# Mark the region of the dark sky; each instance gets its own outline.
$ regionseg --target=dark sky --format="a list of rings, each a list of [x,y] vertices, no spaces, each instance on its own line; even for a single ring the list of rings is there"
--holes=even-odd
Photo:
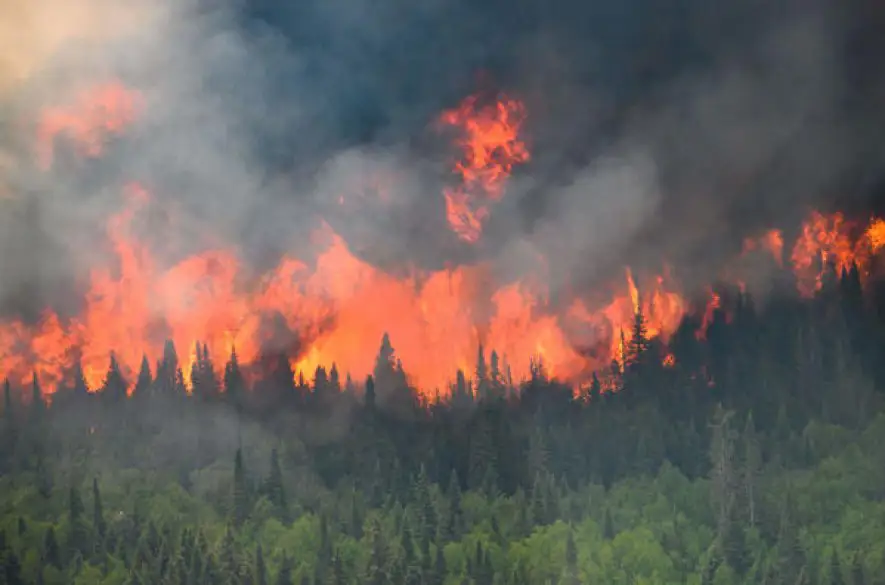
[[[559,188],[599,157],[643,149],[656,163],[663,200],[645,223],[635,245],[639,254],[666,249],[695,263],[697,250],[709,251],[711,236],[727,248],[756,227],[792,222],[810,207],[869,209],[882,176],[885,148],[883,29],[885,8],[872,0],[824,0],[769,2],[758,0],[630,0],[614,1],[474,0],[309,0],[292,2],[250,0],[243,9],[243,25],[251,31],[275,31],[299,58],[273,88],[281,105],[297,79],[312,84],[312,132],[323,138],[305,145],[281,126],[271,140],[283,166],[350,144],[384,144],[419,137],[435,114],[477,88],[480,72],[486,84],[515,93],[526,101],[530,115],[527,128],[535,157],[530,171],[533,187],[517,193],[520,229],[532,231],[537,218],[556,213]],[[510,217],[501,231],[509,235],[514,227]]]
[[[527,242],[555,260],[561,272],[593,279],[610,266],[667,260],[703,273],[733,253],[744,235],[767,226],[789,226],[813,206],[869,211],[885,175],[885,34],[885,5],[873,0],[668,0],[297,0],[193,0],[209,17],[189,12],[168,31],[147,32],[147,41],[100,49],[101,62],[68,52],[43,77],[51,81],[85,63],[100,73],[118,68],[157,107],[102,159],[25,177],[40,194],[35,228],[13,220],[7,240],[24,241],[15,230],[26,230],[35,241],[52,241],[50,260],[23,262],[53,276],[71,261],[60,251],[89,249],[83,234],[102,234],[101,224],[119,205],[119,193],[106,185],[137,178],[150,182],[158,197],[171,197],[186,210],[193,203],[194,233],[217,232],[221,241],[236,241],[247,260],[288,252],[293,236],[316,224],[314,210],[341,231],[356,252],[378,263],[401,264],[405,260],[432,267],[477,257],[505,259]],[[439,180],[453,156],[429,126],[438,113],[478,89],[502,90],[523,100],[529,113],[525,130],[533,162],[517,169],[503,203],[494,210],[481,246],[462,246],[445,227]],[[403,205],[356,210],[336,216],[337,194],[328,186],[360,179],[360,168],[378,169],[411,179]],[[30,269],[24,278],[55,281]],[[51,83],[37,91],[57,99]],[[80,213],[87,198],[95,214]]]

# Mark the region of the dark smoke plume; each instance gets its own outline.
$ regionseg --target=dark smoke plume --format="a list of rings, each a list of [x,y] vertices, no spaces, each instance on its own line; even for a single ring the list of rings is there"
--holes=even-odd
[[[89,267],[102,222],[118,206],[122,181],[141,180],[162,200],[173,201],[191,227],[180,241],[165,242],[171,256],[205,244],[207,238],[235,246],[256,266],[297,247],[321,216],[343,233],[358,254],[390,267],[408,261],[437,268],[447,261],[492,258],[507,272],[537,250],[554,259],[551,285],[597,281],[625,263],[658,263],[663,257],[701,273],[712,270],[752,230],[795,221],[809,207],[848,206],[864,209],[883,177],[883,85],[885,7],[870,0],[793,2],[632,0],[619,2],[332,0],[262,0],[133,2],[125,14],[104,0],[42,0],[29,9],[4,0],[0,14],[11,27],[30,31],[30,44],[10,45],[0,66],[3,140],[0,150],[4,210],[0,220],[0,301],[43,299]],[[526,101],[532,164],[518,169],[480,247],[466,250],[445,228],[441,190],[452,153],[428,127],[440,111],[480,88],[504,90]],[[147,114],[99,160],[64,159],[47,173],[31,163],[33,120],[40,108],[66,98],[74,87],[112,76],[143,92]],[[392,180],[390,203],[337,208],[340,193],[378,175]],[[71,11],[69,20],[57,18],[59,9]]]

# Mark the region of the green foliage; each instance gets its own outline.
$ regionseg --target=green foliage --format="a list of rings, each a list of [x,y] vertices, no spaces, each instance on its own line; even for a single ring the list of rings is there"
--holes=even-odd
[[[114,359],[108,368],[107,396],[85,393],[76,371],[73,390],[44,401],[36,378],[23,392],[5,383],[0,434],[0,584],[62,584],[437,585],[624,584],[885,583],[885,413],[874,356],[880,346],[841,325],[832,340],[818,332],[834,330],[834,309],[815,298],[815,308],[749,318],[746,298],[732,321],[716,316],[703,342],[692,334],[674,337],[675,366],[661,368],[643,315],[637,314],[623,364],[601,373],[578,395],[549,377],[541,361],[533,362],[527,382],[517,387],[497,352],[479,348],[474,379],[457,372],[450,399],[420,401],[412,392],[388,336],[383,339],[375,367],[362,392],[350,381],[342,389],[337,368],[315,370],[313,388],[281,361],[264,377],[239,365],[235,351],[222,371],[215,372],[206,345],[197,344],[193,395],[184,394],[176,349],[168,344],[154,378],[145,360],[129,400],[119,391],[125,379]]]

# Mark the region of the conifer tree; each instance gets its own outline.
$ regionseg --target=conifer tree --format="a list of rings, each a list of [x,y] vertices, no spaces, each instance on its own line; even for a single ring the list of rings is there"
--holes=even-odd
[[[51,524],[47,530],[44,540],[43,553],[43,558],[44,562],[60,570],[63,568],[60,548],[57,539],[54,528]]]
[[[239,363],[235,346],[231,351],[230,357],[225,367],[224,378],[224,388],[226,400],[238,410],[242,408],[245,397],[246,385]]]
[[[68,551],[75,552],[82,554],[86,551],[87,532],[84,518],[85,508],[79,490],[73,486],[69,489],[68,510],[68,514],[69,528],[67,546]]]
[[[365,405],[368,411],[374,411],[376,404],[376,400],[375,385],[373,376],[369,375],[366,380],[365,387]]]
[[[387,554],[382,533],[380,524],[376,518],[373,518],[369,524],[366,536],[369,548],[369,559],[363,581],[366,585],[387,585],[388,581],[387,569]]]
[[[44,400],[42,389],[36,372],[34,372],[32,376],[31,409],[31,419],[35,424],[39,424],[45,419],[46,404]]]
[[[92,487],[93,503],[93,528],[97,536],[97,541],[102,542],[106,535],[106,524],[102,504],[101,496],[98,485],[97,478],[94,478]]]
[[[141,364],[136,383],[134,388],[133,395],[137,397],[146,395],[149,391],[153,383],[152,376],[148,359],[144,354]]]
[[[262,550],[261,544],[259,543],[256,549],[255,564],[255,572],[254,581],[255,585],[268,585],[267,576],[267,569]]]
[[[429,490],[429,481],[425,468],[422,463],[414,484],[414,499],[418,516],[418,523],[421,531],[420,536],[424,541],[428,541],[436,537],[437,525],[436,511],[433,504]]]
[[[232,500],[233,498],[233,520],[237,526],[241,525],[247,518],[250,510],[249,509],[248,491],[242,453],[242,449],[238,448],[236,452],[234,470]]]
[[[266,484],[266,490],[268,498],[273,506],[278,517],[284,522],[289,522],[289,513],[285,490],[283,483],[283,477],[277,449],[273,448],[271,451],[270,472]]]
[[[484,349],[481,342],[478,347],[476,369],[476,383],[477,397],[480,399],[487,399],[489,396],[490,384],[488,366],[485,359]]]
[[[580,585],[581,581],[578,571],[578,560],[576,544],[575,543],[573,531],[570,526],[566,546],[565,570],[565,574],[561,585]]]
[[[329,379],[328,383],[330,392],[333,396],[339,395],[342,391],[339,371],[334,361],[329,372]]]
[[[119,365],[114,354],[112,352],[110,359],[108,370],[102,388],[102,397],[114,401],[121,401],[126,399],[128,386],[119,368]]]
[[[445,542],[456,541],[461,538],[463,524],[462,523],[461,493],[460,482],[456,470],[451,471],[447,492],[447,516],[441,531]]]

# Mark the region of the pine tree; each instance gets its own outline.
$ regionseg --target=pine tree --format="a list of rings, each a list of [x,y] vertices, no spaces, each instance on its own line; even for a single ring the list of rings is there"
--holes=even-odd
[[[48,499],[51,495],[54,487],[53,476],[42,451],[37,453],[36,472],[36,480],[38,493],[45,499]]]
[[[94,478],[92,487],[93,499],[93,528],[97,536],[98,542],[103,542],[106,535],[106,525],[103,510],[101,496],[98,485],[97,478]]]
[[[133,395],[137,397],[146,395],[149,391],[153,383],[152,376],[148,359],[146,355],[143,356],[136,383],[134,388]]]
[[[329,388],[330,392],[333,396],[337,396],[341,393],[342,389],[340,381],[340,375],[336,363],[333,363],[329,372]]]
[[[738,518],[732,517],[729,520],[722,537],[721,549],[726,562],[735,572],[739,576],[743,577],[750,568],[752,564],[752,553],[747,543],[744,527]]]
[[[326,403],[329,392],[329,385],[328,376],[325,368],[321,366],[317,366],[315,370],[313,381],[314,397],[318,403],[322,404]]]
[[[13,402],[10,383],[7,377],[4,382],[4,397],[2,435],[3,440],[0,446],[0,453],[2,453],[2,458],[0,458],[0,472],[6,471],[10,467],[17,441],[18,433],[15,410]]]
[[[255,572],[254,581],[255,585],[268,585],[267,578],[267,569],[262,550],[261,544],[259,543],[256,550],[255,563]]]
[[[382,398],[388,397],[396,388],[396,366],[395,353],[390,340],[389,335],[385,332],[383,335],[379,352],[376,358],[375,365],[372,373],[376,387],[376,393],[380,393]]]
[[[446,507],[447,515],[442,527],[441,533],[445,542],[457,541],[461,539],[463,525],[461,503],[461,493],[460,482],[456,470],[453,469],[451,473],[447,493],[447,498],[448,502]]]
[[[756,509],[757,493],[757,483],[762,464],[761,457],[761,451],[754,423],[752,411],[747,416],[741,439],[743,444],[743,471],[742,476],[744,487],[748,520],[750,526],[755,526],[757,519]]]
[[[373,376],[369,375],[366,380],[365,387],[365,406],[368,411],[374,411],[376,404],[376,400],[375,385]]]
[[[40,424],[45,418],[46,407],[40,383],[35,371],[32,376],[31,412],[31,417],[35,424]]]
[[[315,572],[315,582],[320,583],[324,581],[328,566],[332,559],[333,549],[332,539],[329,530],[329,524],[328,519],[325,513],[321,512],[319,516],[320,539],[319,546],[316,557]]]
[[[479,415],[476,420],[476,425],[470,435],[468,469],[468,486],[472,489],[481,489],[488,478],[489,472],[495,475],[494,483],[497,484],[497,456],[489,421],[485,416]]]
[[[393,581],[388,581],[387,569],[387,554],[382,533],[380,524],[377,518],[373,518],[369,524],[366,536],[369,548],[369,559],[363,581],[364,585],[386,585]]]
[[[278,450],[275,448],[271,450],[270,473],[266,483],[266,493],[280,520],[287,523],[289,520],[289,513],[287,500],[285,490],[283,483],[283,477],[279,461]]]
[[[606,507],[604,511],[603,524],[603,538],[607,540],[612,540],[617,534],[615,530],[614,525],[611,514],[610,508]]]
[[[478,347],[476,369],[476,385],[477,395],[480,400],[488,399],[490,386],[489,379],[488,367],[486,363],[483,345],[480,343]]]
[[[565,570],[565,574],[561,585],[580,585],[581,582],[578,570],[578,560],[577,551],[573,531],[570,526],[566,546]]]
[[[601,398],[601,383],[599,379],[598,375],[595,371],[592,375],[592,380],[588,392],[588,394],[591,404],[598,406],[599,402]]]
[[[62,562],[60,547],[58,543],[54,528],[55,527],[51,525],[47,530],[44,540],[43,551],[43,560],[50,565],[60,570],[63,567]]]
[[[220,390],[220,385],[215,371],[215,367],[210,355],[207,344],[201,344],[198,342],[196,348],[197,354],[197,358],[192,367],[191,383],[192,387],[192,392],[195,397],[206,399],[211,399],[217,396]]]
[[[232,348],[230,357],[225,367],[224,378],[224,387],[226,400],[238,410],[242,408],[245,397],[246,386],[244,378],[239,365],[236,348]]]
[[[183,374],[174,344],[171,340],[167,340],[164,345],[163,357],[157,368],[156,381],[156,391],[160,396],[175,397],[183,397],[186,393]]]
[[[545,525],[551,523],[547,513],[549,508],[547,503],[546,484],[542,481],[541,474],[536,474],[530,497],[530,504],[532,523],[539,525]]]
[[[427,542],[435,538],[437,530],[437,522],[436,511],[433,505],[429,489],[429,480],[427,476],[425,467],[421,464],[414,485],[414,498],[418,515],[418,522],[421,532],[420,534],[422,541]]]
[[[72,486],[69,491],[69,498],[68,505],[69,529],[67,545],[67,549],[72,552],[76,552],[83,554],[87,549],[87,532],[84,518],[85,508],[79,490]]]
[[[233,517],[234,521],[237,526],[241,525],[248,517],[249,511],[248,488],[247,490],[245,471],[243,461],[242,451],[239,447],[236,452],[235,459],[232,496],[233,500]]]
[[[111,353],[108,370],[102,386],[102,397],[114,401],[123,401],[127,396],[127,390],[128,386],[119,368],[115,355]]]
[[[641,305],[636,307],[631,333],[631,337],[629,343],[626,347],[625,356],[625,370],[629,371],[638,372],[644,366],[650,347],[650,343],[645,315],[644,315]]]
[[[436,549],[435,560],[432,575],[429,581],[429,585],[443,585],[446,574],[446,566],[442,543],[437,543]]]
[[[498,355],[496,351],[493,350],[490,355],[489,374],[489,387],[492,395],[498,398],[502,398],[504,395],[504,382]]]
[[[541,475],[545,475],[548,471],[549,453],[543,431],[539,424],[536,424],[530,439],[527,459],[528,471],[531,477]]]
[[[730,419],[733,413],[725,410],[718,406],[713,418],[710,454],[711,468],[711,498],[717,518],[717,537],[721,543],[731,517],[734,500],[735,471],[734,466],[734,438],[730,425]]]

